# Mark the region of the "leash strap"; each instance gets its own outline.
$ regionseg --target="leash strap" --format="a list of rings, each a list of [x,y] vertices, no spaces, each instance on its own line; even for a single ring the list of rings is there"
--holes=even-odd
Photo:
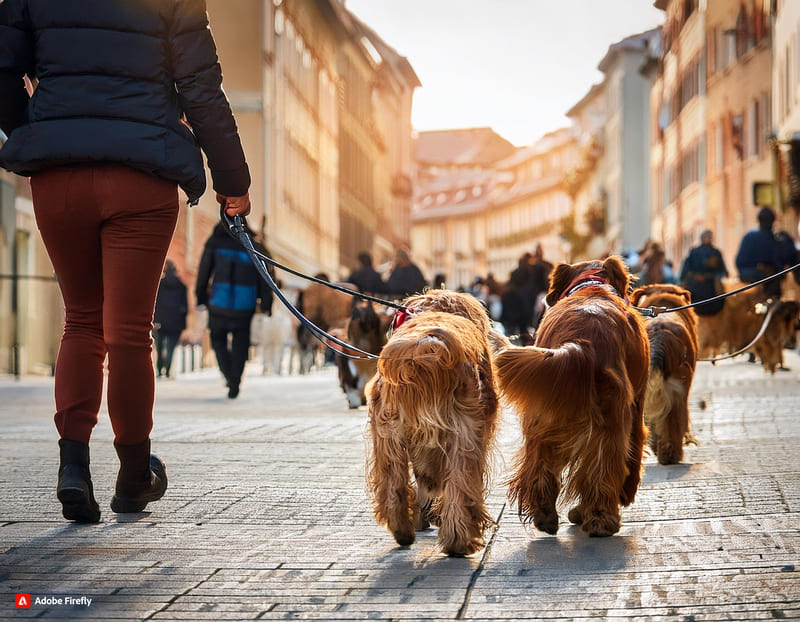
[[[231,217],[226,214],[224,203],[221,208],[221,218],[227,228],[228,233],[241,244],[249,256],[260,276],[289,311],[321,342],[343,356],[355,360],[378,359],[379,355],[362,350],[335,337],[317,326],[302,314],[285,296],[267,270],[264,261],[265,256],[256,250],[246,226],[246,222],[242,216],[238,215]]]
[[[655,317],[662,313],[675,312],[692,308],[723,299],[753,288],[757,286],[782,276],[796,269],[800,268],[800,263],[799,263],[761,280],[747,285],[738,289],[728,292],[706,299],[689,304],[677,307],[646,307],[648,308],[631,307],[646,317]]]
[[[735,357],[747,351],[762,337],[767,328],[777,306],[777,303],[772,305],[768,311],[759,331],[750,343],[733,353],[713,358],[698,358],[697,361],[708,362],[714,363],[718,361]]]

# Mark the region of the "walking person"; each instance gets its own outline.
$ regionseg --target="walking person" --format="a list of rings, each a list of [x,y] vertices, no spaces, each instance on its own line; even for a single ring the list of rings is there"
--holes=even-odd
[[[762,207],[757,214],[758,228],[747,232],[742,239],[735,260],[740,279],[747,283],[753,283],[773,275],[783,269],[779,256],[779,246],[773,231],[773,227],[776,217],[774,211],[767,207]],[[780,298],[781,292],[781,286],[780,281],[774,279],[763,284],[764,297]]]
[[[427,282],[418,266],[412,262],[407,252],[403,249],[397,249],[395,258],[395,262],[390,274],[386,282],[386,290],[389,295],[398,298],[403,298],[412,294],[421,293],[427,285]]]
[[[197,276],[196,291],[197,306],[207,306],[210,338],[219,368],[225,379],[230,400],[239,395],[241,381],[249,354],[251,327],[251,322],[257,307],[264,313],[271,314],[273,293],[259,275],[249,256],[238,241],[233,238],[222,223],[218,223],[205,245]],[[270,255],[260,243],[254,242],[255,249],[262,254]],[[269,273],[273,275],[273,268],[269,266]]]
[[[704,301],[723,293],[722,279],[729,275],[722,255],[719,249],[713,246],[713,232],[705,229],[700,236],[700,244],[690,250],[682,266],[679,279],[682,286],[690,292],[693,303]],[[706,316],[718,314],[724,308],[725,298],[697,306],[694,309],[697,314]]]
[[[154,331],[156,354],[156,363],[157,377],[174,378],[171,374],[171,367],[174,351],[182,333],[186,327],[186,318],[188,310],[187,288],[178,275],[174,262],[168,259],[165,266],[165,273],[159,284],[155,305],[154,316]]]
[[[59,435],[60,457],[57,491],[65,519],[95,523],[101,518],[89,470],[89,443],[102,401],[104,359],[108,357],[107,404],[120,465],[111,506],[114,513],[139,512],[164,494],[168,483],[164,463],[150,452],[154,394],[151,329],[157,288],[179,212],[179,185],[193,203],[204,193],[206,178],[200,148],[206,153],[215,190],[231,215],[249,213],[249,173],[230,106],[221,88],[221,74],[203,0],[175,0],[171,2],[125,2],[4,0],[0,6],[0,127],[9,137],[0,151],[0,167],[29,177],[36,221],[59,281],[65,307],[65,325],[55,369],[55,424]]]
[[[347,282],[351,283],[356,286],[361,293],[378,295],[385,292],[386,286],[379,273],[374,269],[373,265],[372,256],[367,251],[361,251],[358,256],[359,267],[348,276]]]

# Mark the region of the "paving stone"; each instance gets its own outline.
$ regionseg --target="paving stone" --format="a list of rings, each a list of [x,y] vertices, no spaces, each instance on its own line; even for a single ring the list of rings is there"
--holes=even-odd
[[[54,493],[58,454],[52,419],[52,379],[0,379],[0,485],[6,493],[0,508],[0,580],[6,600],[0,602],[0,619],[171,620],[606,620],[669,621],[800,619],[800,375],[794,371],[768,375],[759,367],[736,359],[699,367],[692,390],[691,415],[699,445],[687,447],[684,464],[661,467],[651,455],[635,503],[623,510],[621,531],[611,538],[591,539],[566,521],[566,506],[556,537],[523,526],[507,501],[503,483],[521,441],[514,414],[504,413],[488,505],[497,522],[488,547],[467,559],[446,558],[437,550],[436,529],[420,533],[413,547],[397,547],[388,531],[375,523],[364,486],[366,409],[348,410],[332,367],[301,377],[264,377],[248,372],[237,400],[227,400],[217,370],[204,370],[158,386],[153,448],[166,461],[170,480],[166,497],[141,514],[116,516],[109,508],[117,466],[107,414],[103,411],[91,445],[93,480],[103,516],[99,525],[74,525],[64,522]],[[15,610],[12,596],[19,591],[36,596],[93,598],[91,607],[41,606]],[[800,370],[800,356],[786,352],[787,365]]]

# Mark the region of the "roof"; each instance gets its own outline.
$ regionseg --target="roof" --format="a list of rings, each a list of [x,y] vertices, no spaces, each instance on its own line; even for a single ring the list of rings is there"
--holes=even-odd
[[[474,165],[478,166],[492,164],[516,152],[517,148],[507,140],[501,137],[489,127],[428,131],[418,133],[414,146],[416,160],[422,165]]]
[[[604,73],[608,71],[619,53],[626,51],[638,51],[644,53],[647,51],[650,38],[660,31],[660,26],[638,34],[629,36],[614,44],[610,45],[606,54],[599,64],[598,69]]]
[[[496,163],[497,169],[507,169],[512,168],[536,156],[546,154],[574,139],[574,130],[570,127],[563,127],[549,132],[530,145],[525,147],[519,148],[516,152]]]
[[[601,93],[605,85],[605,81],[594,84],[584,96],[571,108],[567,111],[566,116],[569,118],[576,116],[590,103]]]

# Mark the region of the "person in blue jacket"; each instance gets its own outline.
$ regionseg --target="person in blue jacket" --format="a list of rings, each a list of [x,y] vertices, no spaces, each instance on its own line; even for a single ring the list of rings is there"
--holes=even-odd
[[[759,225],[757,229],[749,230],[742,239],[736,257],[735,262],[741,281],[748,283],[754,283],[777,273],[785,267],[781,264],[779,257],[779,246],[773,231],[773,225],[776,219],[775,212],[766,206],[759,210],[757,217]],[[780,283],[776,278],[763,285],[764,295],[768,297],[773,296],[779,299],[781,291]]]
[[[108,359],[107,403],[120,465],[110,508],[116,513],[138,512],[164,495],[168,483],[164,463],[150,452],[155,380],[152,362],[152,319],[158,283],[178,217],[180,187],[193,204],[206,189],[204,151],[217,197],[231,216],[250,212],[250,175],[232,111],[221,86],[222,75],[203,0],[68,0],[5,0],[0,3],[0,128],[8,137],[0,151],[0,167],[29,178],[35,219],[59,282],[65,306],[65,324],[55,369],[55,418],[60,450],[57,493],[65,519],[94,523],[101,519],[89,470],[89,439],[98,417],[104,386],[104,360]]]
[[[210,337],[220,371],[226,380],[229,398],[234,399],[239,395],[241,381],[249,354],[251,322],[257,307],[264,313],[271,313],[273,294],[266,282],[261,278],[247,253],[239,242],[232,237],[222,223],[218,223],[206,243],[199,266],[196,284],[196,294],[197,306],[207,306]],[[254,241],[254,246],[258,252],[270,256],[262,245]],[[268,266],[269,273],[273,275],[273,268]]]
[[[722,255],[719,249],[713,246],[713,232],[705,229],[700,236],[700,244],[691,249],[682,266],[680,276],[680,284],[690,292],[693,304],[699,302],[713,298],[723,293],[722,279],[729,275]],[[720,312],[724,306],[725,298],[697,306],[693,309],[699,315],[714,315]]]

